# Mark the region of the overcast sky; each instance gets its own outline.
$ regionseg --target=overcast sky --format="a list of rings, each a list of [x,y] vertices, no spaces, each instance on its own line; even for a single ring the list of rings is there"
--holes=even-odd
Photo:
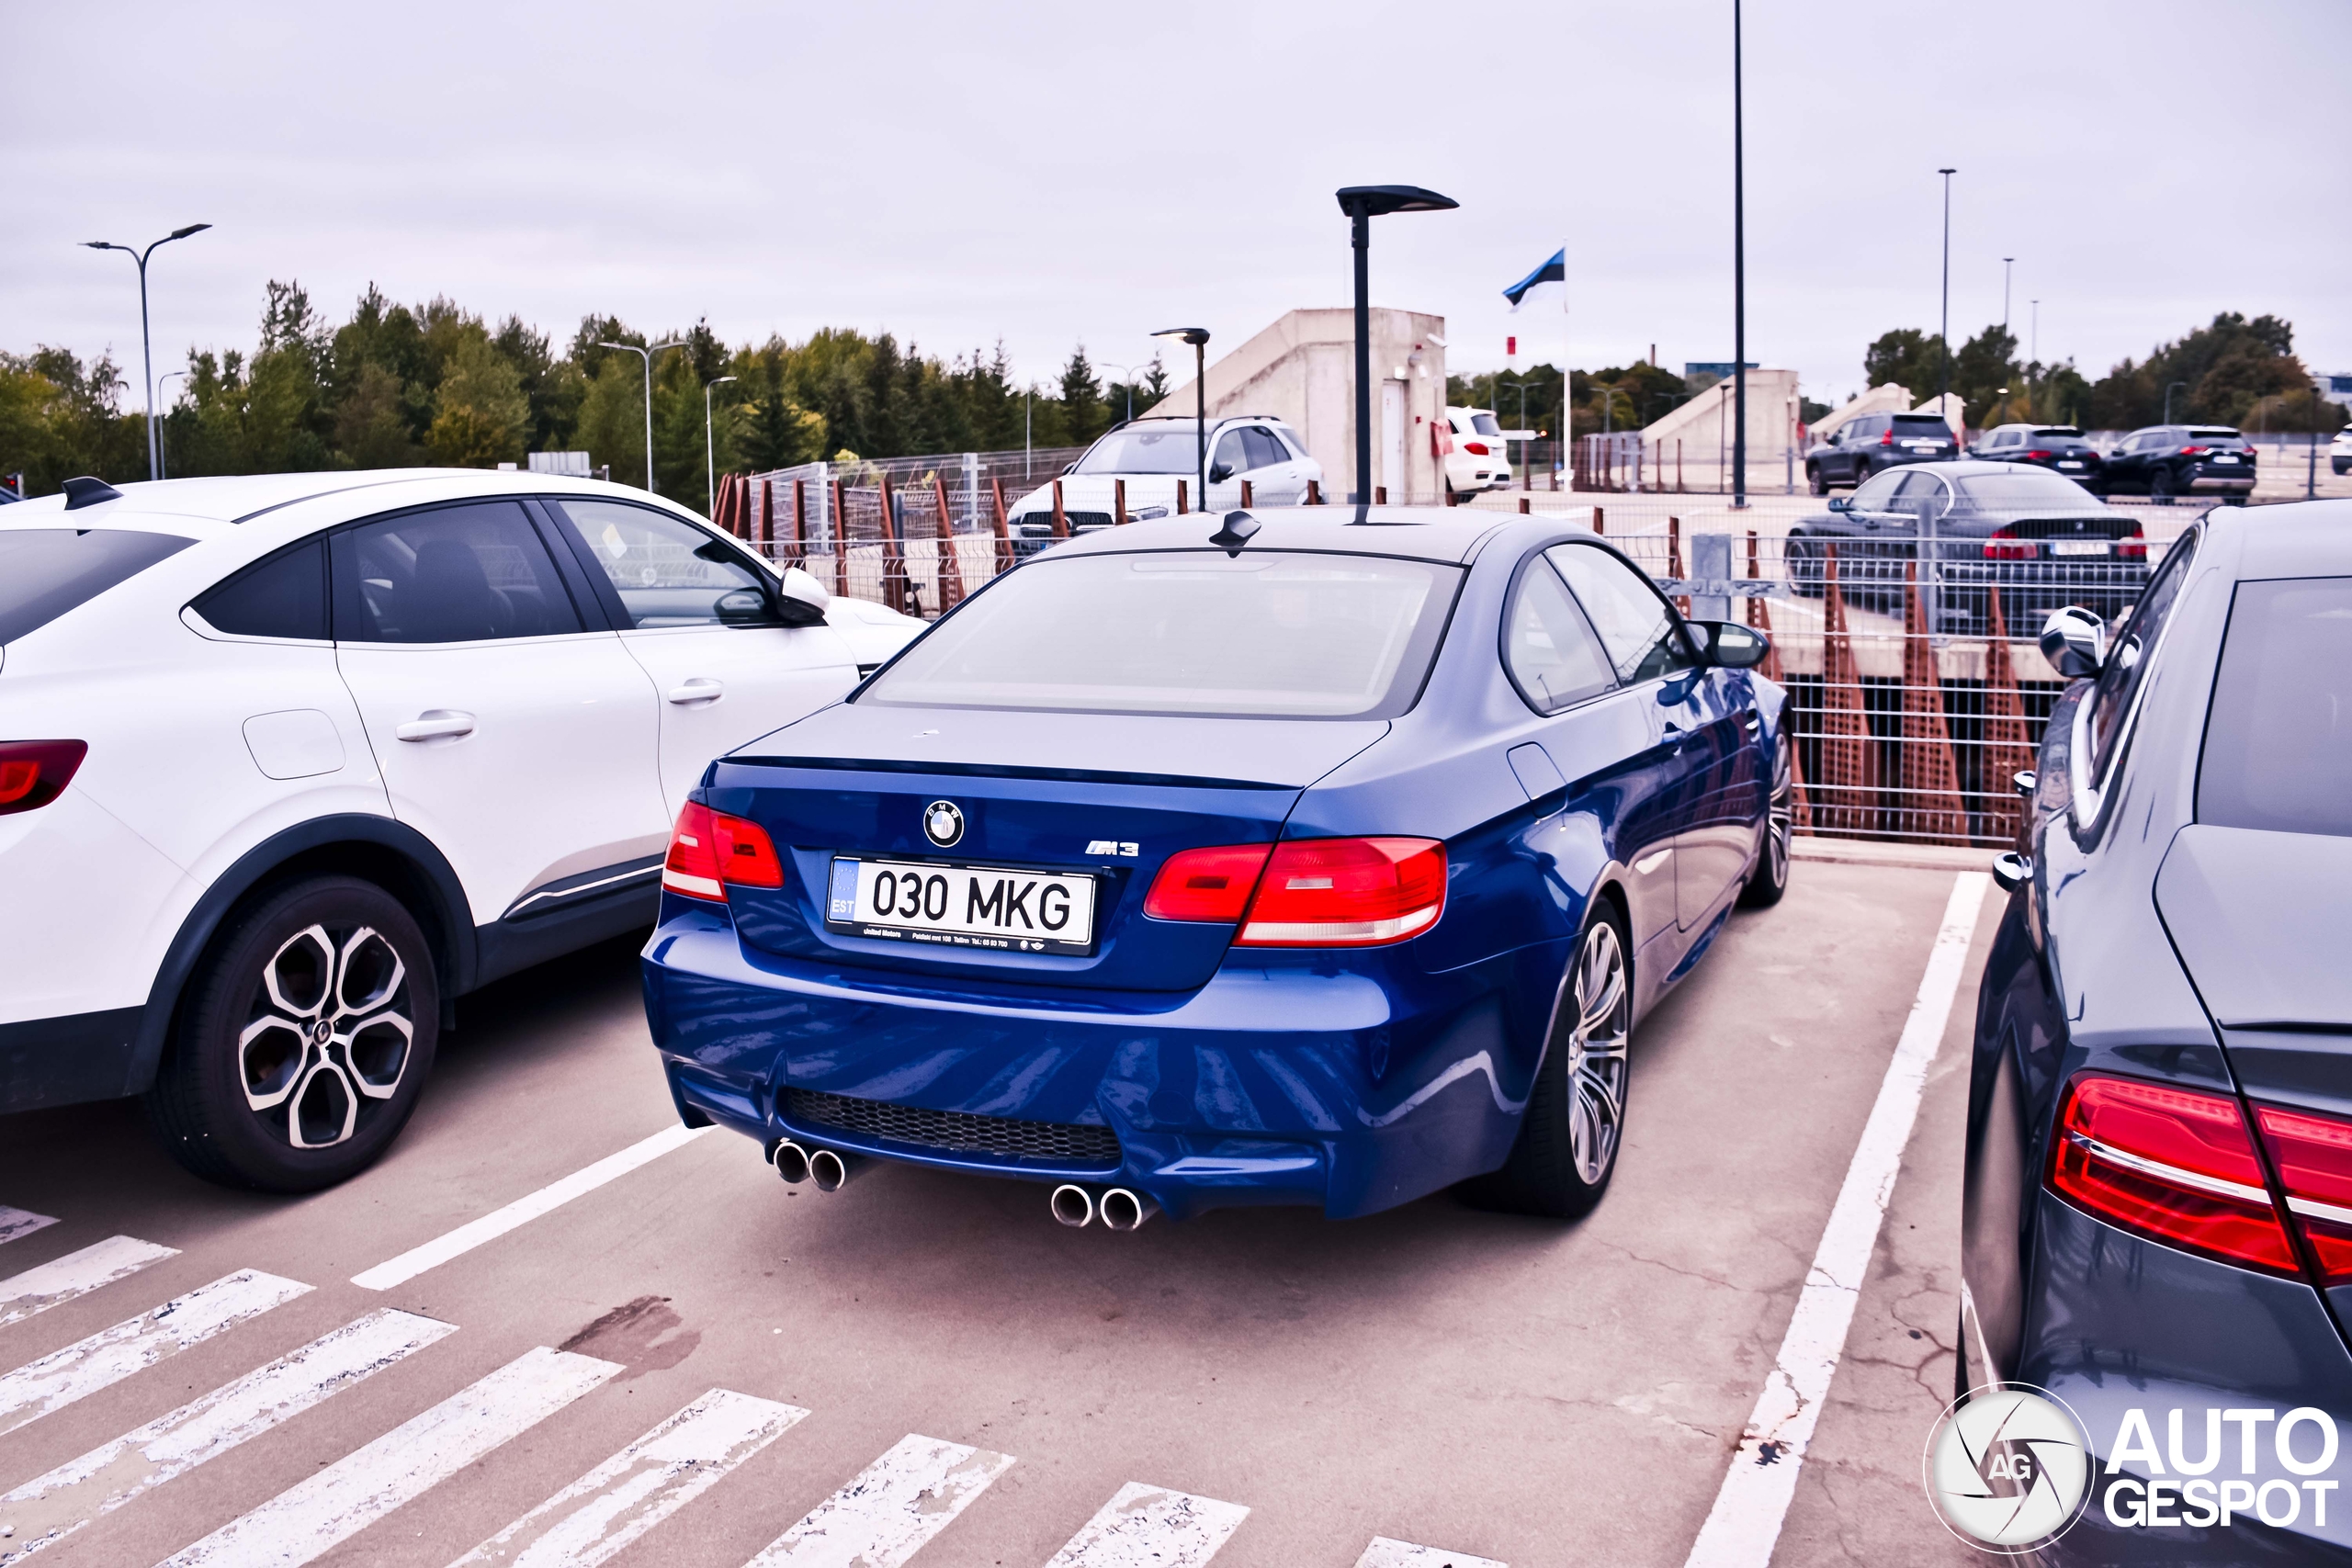
[[[1346,303],[1350,257],[1332,189],[1351,183],[1421,183],[1458,198],[1461,210],[1374,223],[1374,301],[1444,314],[1453,370],[1492,367],[1514,332],[1541,357],[1593,368],[1657,352],[1664,365],[1732,355],[1731,56],[1729,0],[1465,8],[1377,1],[1246,5],[639,4],[176,5],[0,0],[12,46],[0,110],[0,347],[115,351],[135,383],[139,324],[131,264],[76,241],[142,242],[192,220],[217,228],[157,254],[152,288],[159,372],[194,346],[251,346],[266,278],[299,278],[334,321],[371,279],[404,301],[443,293],[492,318],[516,311],[562,342],[591,310],[662,331],[704,317],[730,342],[837,325],[891,330],[942,354],[1004,341],[1021,377],[1047,378],[1079,341],[1102,365],[1148,359],[1152,328],[1204,323],[1229,346],[1294,307]],[[2010,316],[2021,340],[2039,297],[2041,352],[2096,374],[2227,309],[2286,316],[2313,369],[2352,371],[2351,6],[2341,0],[2064,0],[1946,6],[1748,3],[1747,46],[1747,354],[1832,400],[1859,387],[1864,344],[1888,327],[1937,323],[1941,165],[1952,165],[1951,318],[1955,340],[2002,316],[2003,255],[2017,257]],[[1566,242],[1572,307],[1510,314],[1498,291]]]

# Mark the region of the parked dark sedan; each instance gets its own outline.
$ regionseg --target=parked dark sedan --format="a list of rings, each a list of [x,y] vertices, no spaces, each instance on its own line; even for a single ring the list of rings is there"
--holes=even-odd
[[[2212,493],[2233,504],[2244,504],[2256,482],[2256,451],[2239,431],[2230,427],[2166,425],[2141,429],[2131,434],[2109,454],[2104,469],[2105,488],[2110,492],[2145,493],[2161,502],[2193,493]]]
[[[1992,428],[1971,450],[1972,455],[1997,461],[2030,464],[2045,468],[2077,480],[2095,492],[2100,489],[2105,457],[2076,426],[2011,423]]]
[[[2086,1422],[2098,1465],[2086,1514],[2041,1561],[2063,1563],[2352,1563],[2352,1506],[2342,1486],[2352,1448],[2338,1442],[2352,1394],[2352,967],[2343,961],[2352,897],[2352,502],[2326,501],[2205,516],[2169,552],[2120,637],[2076,615],[2045,633],[2045,649],[2075,681],[2053,710],[2039,755],[2023,850],[1996,869],[2012,894],[1980,987],[1966,1145],[1960,1388],[2034,1384],[2063,1398]]]
[[[2146,547],[2140,521],[2107,504],[2074,480],[2033,467],[1973,459],[1908,466],[1882,474],[1792,526],[1786,546],[1786,567],[1797,593],[1821,597],[1826,580],[1826,546],[1836,544],[1840,596],[1861,608],[1901,614],[1907,566],[1914,562],[1938,632],[1979,635],[1990,626],[1990,587],[1997,585],[2005,625],[2013,635],[2028,635],[2052,609],[2075,604],[2108,616],[2119,615],[2137,599],[2147,579]]]
[[[1805,468],[1812,493],[1825,496],[1833,485],[1857,485],[1893,466],[1953,458],[1959,450],[1951,428],[1941,416],[1929,413],[1882,413],[1859,416],[1835,431],[1806,453]]]

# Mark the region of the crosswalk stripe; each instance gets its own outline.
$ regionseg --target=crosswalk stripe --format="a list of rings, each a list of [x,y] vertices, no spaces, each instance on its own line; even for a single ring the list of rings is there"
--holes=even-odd
[[[1506,1564],[1497,1561],[1457,1552],[1449,1552],[1377,1536],[1356,1563],[1356,1568],[1507,1568]]]
[[[177,1255],[175,1249],[118,1235],[0,1281],[0,1326],[6,1326],[128,1276],[156,1262]]]
[[[196,1568],[201,1564],[264,1563],[290,1568],[309,1562],[593,1390],[623,1370],[618,1364],[540,1346],[177,1552],[158,1568]]]
[[[480,1247],[694,1140],[710,1128],[691,1129],[680,1125],[668,1128],[478,1219],[356,1275],[353,1283],[370,1290],[387,1290]]]
[[[57,1223],[53,1217],[42,1215],[0,1204],[0,1245],[9,1242]]]
[[[1125,1485],[1050,1561],[1046,1568],[1195,1568],[1219,1551],[1250,1511],[1244,1506],[1132,1482]]]
[[[240,1270],[0,1376],[0,1434],[12,1430],[108,1386],[308,1292],[308,1285],[254,1270]]]
[[[754,1557],[745,1568],[898,1568],[948,1524],[1015,1461],[1010,1456],[910,1434]]]
[[[628,1546],[807,1416],[806,1409],[714,1388],[463,1557],[452,1568],[501,1563],[508,1568],[595,1568]]]
[[[12,1530],[12,1539],[0,1539],[0,1568],[15,1563],[142,1495],[455,1332],[453,1325],[381,1308],[0,1496],[0,1527]]]

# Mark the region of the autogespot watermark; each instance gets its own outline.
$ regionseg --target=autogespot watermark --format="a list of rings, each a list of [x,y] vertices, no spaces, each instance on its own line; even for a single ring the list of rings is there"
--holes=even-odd
[[[2338,1481],[2324,1474],[2335,1465],[2340,1444],[2335,1419],[2320,1408],[2222,1408],[2124,1411],[2103,1464],[2096,1458],[2089,1430],[2073,1409],[2046,1390],[2015,1384],[1978,1390],[1947,1408],[1930,1434],[1923,1463],[1926,1490],[1941,1520],[1961,1539],[1989,1552],[2017,1556],[2044,1547],[2075,1526],[2092,1506],[2116,1529],[2225,1529],[2251,1518],[2275,1529],[2324,1529]]]

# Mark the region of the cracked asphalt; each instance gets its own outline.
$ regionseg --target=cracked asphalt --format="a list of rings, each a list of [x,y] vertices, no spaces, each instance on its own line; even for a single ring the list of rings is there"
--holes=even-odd
[[[880,1168],[832,1197],[777,1183],[750,1142],[714,1133],[385,1292],[359,1289],[350,1277],[659,1131],[673,1119],[639,1015],[633,951],[619,943],[520,976],[464,1003],[423,1110],[384,1165],[337,1190],[290,1202],[224,1192],[187,1179],[147,1140],[135,1105],[86,1106],[0,1120],[0,1201],[60,1220],[6,1248],[1,1276],[120,1233],[182,1249],[141,1287],[117,1284],[0,1332],[0,1370],[48,1352],[233,1268],[260,1268],[316,1287],[306,1298],[0,1439],[0,1492],[363,1311],[390,1305],[458,1325],[460,1333],[45,1552],[44,1568],[155,1561],[535,1346],[568,1348],[624,1365],[620,1376],[319,1559],[409,1568],[446,1564],[687,1401],[716,1386],[808,1408],[809,1417],[614,1560],[624,1567],[740,1563],[910,1432],[1014,1457],[915,1564],[1041,1564],[1127,1481],[1248,1506],[1216,1568],[1349,1568],[1375,1533],[1512,1564],[1680,1564],[1706,1514],[1775,1351],[1917,987],[1953,874],[1802,861],[1781,907],[1736,916],[1700,970],[1637,1032],[1622,1166],[1600,1211],[1568,1227],[1481,1213],[1445,1195],[1345,1224],[1302,1211],[1234,1211],[1124,1235],[1054,1225],[1042,1187]],[[1966,1053],[1977,976],[2000,905],[1989,895],[1851,1332],[1774,1559],[1782,1564],[1977,1562],[1937,1523],[1919,1490],[1919,1453],[1951,1386]]]

